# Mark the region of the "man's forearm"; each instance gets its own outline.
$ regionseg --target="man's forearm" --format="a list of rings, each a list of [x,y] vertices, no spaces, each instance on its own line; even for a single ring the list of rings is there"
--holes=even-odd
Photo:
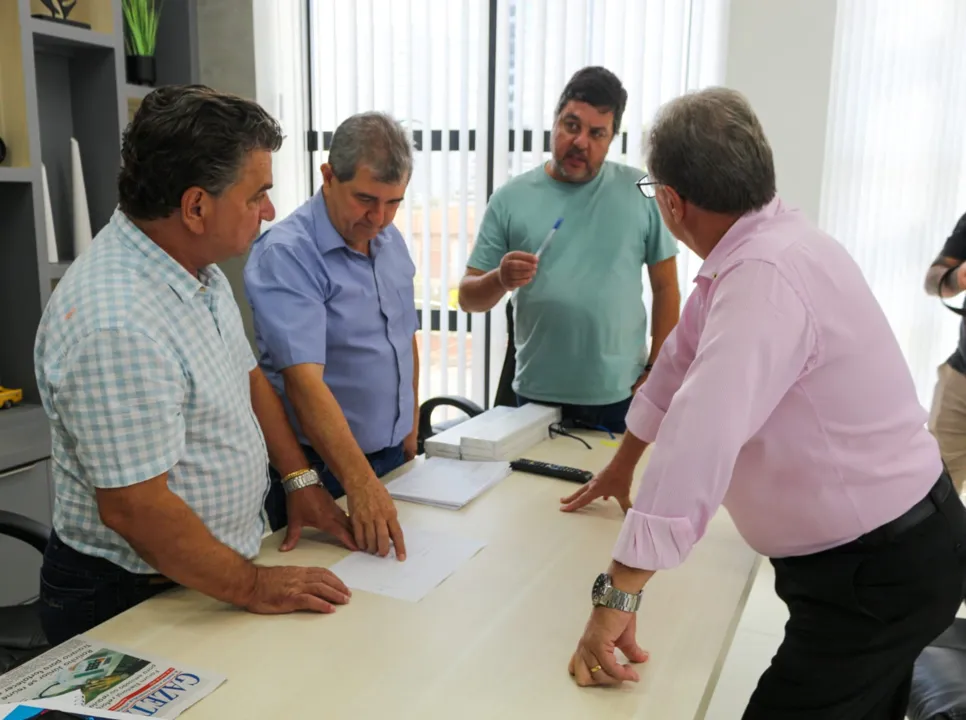
[[[502,298],[507,293],[499,279],[499,268],[480,275],[467,275],[462,279],[459,289],[459,305],[466,312],[486,312],[492,309]]]
[[[928,269],[924,286],[928,295],[935,296],[939,296],[939,285],[943,277],[950,268],[943,265],[933,265]],[[962,292],[963,288],[959,287],[957,280],[957,273],[953,272],[948,276],[946,280],[942,285],[942,297],[947,298],[952,297]]]
[[[109,527],[123,537],[143,559],[160,573],[175,582],[219,600],[244,608],[255,589],[257,571],[255,565],[215,538],[200,519],[180,497],[167,490],[158,496],[152,496],[150,504],[134,503],[120,512],[115,511],[110,519],[104,518]]]
[[[286,377],[286,393],[292,403],[301,428],[330,471],[335,475],[349,494],[370,481],[375,477],[370,465],[355,439],[338,402],[324,381],[320,377],[310,383],[301,382],[296,386],[291,386]]]
[[[652,304],[652,340],[649,357],[649,364],[654,363],[663,344],[678,322],[680,317],[680,292],[677,286],[672,286],[655,293]]]
[[[261,427],[272,465],[283,478],[290,473],[308,468],[309,464],[286,415],[283,404],[261,369],[255,368],[250,375],[251,397],[253,411]]]
[[[624,434],[618,449],[610,463],[613,467],[631,472],[636,468],[642,457],[648,445],[649,444],[636,436],[628,429]]]
[[[635,594],[639,593],[655,573],[654,571],[642,570],[627,566],[615,560],[613,560],[608,571],[612,579],[612,585],[619,590],[629,593]]]

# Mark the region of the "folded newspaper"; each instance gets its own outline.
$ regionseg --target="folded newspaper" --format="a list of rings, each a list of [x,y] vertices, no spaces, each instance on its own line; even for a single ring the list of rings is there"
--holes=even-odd
[[[63,644],[0,677],[0,705],[57,697],[80,691],[84,707],[138,716],[174,718],[215,690],[225,681],[225,677],[193,669],[159,658],[128,650],[81,635]]]

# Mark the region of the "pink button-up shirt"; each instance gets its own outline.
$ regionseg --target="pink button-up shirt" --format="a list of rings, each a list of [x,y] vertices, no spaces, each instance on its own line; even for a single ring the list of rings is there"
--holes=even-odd
[[[721,504],[728,509],[739,531],[754,550],[771,557],[802,556],[844,544],[899,516],[924,497],[943,471],[938,445],[925,426],[927,414],[918,402],[914,384],[893,332],[856,263],[841,245],[776,198],[761,210],[741,217],[705,259],[676,329],[668,336],[648,380],[636,394],[626,420],[630,433],[655,445],[632,510],[628,511],[613,558],[633,568],[656,570],[675,566],[684,560]]]

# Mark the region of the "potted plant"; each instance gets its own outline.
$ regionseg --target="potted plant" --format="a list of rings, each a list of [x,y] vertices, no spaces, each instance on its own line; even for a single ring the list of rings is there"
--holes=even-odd
[[[156,80],[156,61],[155,57],[157,33],[161,9],[156,0],[121,0],[125,22],[126,72],[128,81],[134,84],[153,86]]]

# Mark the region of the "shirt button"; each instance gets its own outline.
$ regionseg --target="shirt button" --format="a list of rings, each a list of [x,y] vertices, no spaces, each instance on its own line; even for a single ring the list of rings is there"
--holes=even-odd
[[[206,293],[206,287],[203,286],[199,288],[201,293]]]

